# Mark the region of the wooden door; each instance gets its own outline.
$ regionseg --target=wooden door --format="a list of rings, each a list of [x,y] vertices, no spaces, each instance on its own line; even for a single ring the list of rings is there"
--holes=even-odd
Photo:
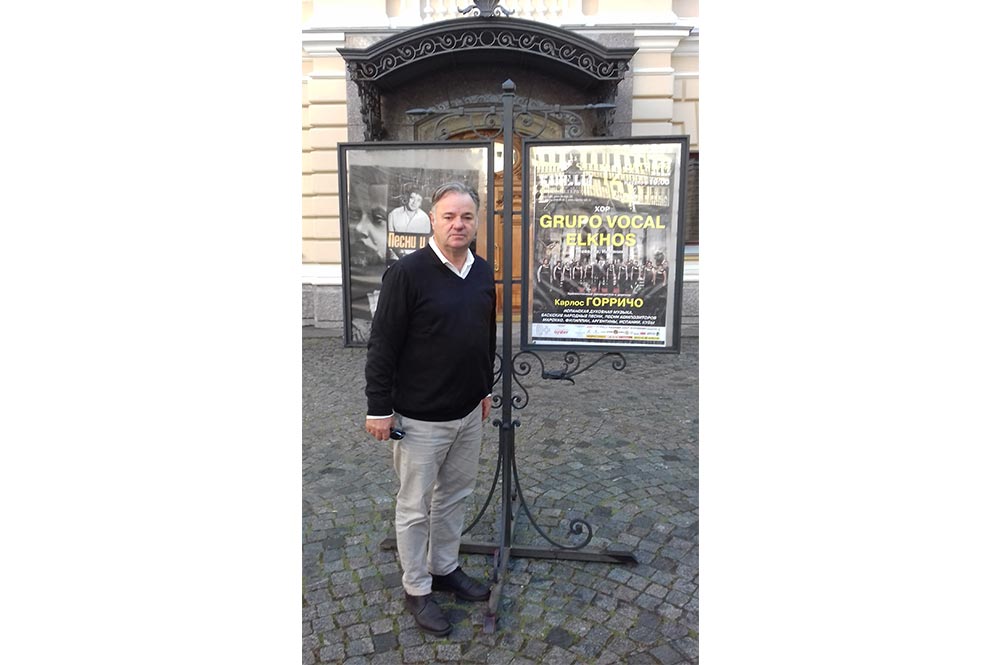
[[[511,254],[511,265],[513,282],[511,304],[513,321],[520,321],[521,294],[522,290],[519,281],[522,276],[522,195],[521,138],[515,134],[513,143],[514,149],[512,195],[513,220],[512,229],[513,244]],[[494,265],[497,295],[497,310],[498,322],[503,320],[503,272],[504,268],[503,227],[503,204],[504,200],[503,179],[503,145],[502,140],[496,143],[495,159],[496,169],[494,176],[494,208],[498,213],[494,221]],[[476,250],[482,252],[482,256],[486,256],[486,234],[482,232],[482,236],[478,241]]]

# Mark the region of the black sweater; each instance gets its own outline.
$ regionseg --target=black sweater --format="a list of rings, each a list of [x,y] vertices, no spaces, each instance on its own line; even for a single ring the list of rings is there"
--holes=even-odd
[[[439,422],[464,417],[492,390],[494,357],[496,346],[496,297],[492,273],[484,260],[476,256],[470,272],[464,280],[443,264],[429,245],[404,257],[386,269],[368,344],[366,368],[368,415],[381,416],[396,412],[415,419]]]

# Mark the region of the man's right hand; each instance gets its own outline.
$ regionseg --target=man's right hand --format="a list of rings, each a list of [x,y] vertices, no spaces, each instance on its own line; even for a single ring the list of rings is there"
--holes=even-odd
[[[393,416],[381,418],[366,418],[365,428],[367,432],[371,434],[376,440],[381,441],[390,439],[390,431],[392,426]]]

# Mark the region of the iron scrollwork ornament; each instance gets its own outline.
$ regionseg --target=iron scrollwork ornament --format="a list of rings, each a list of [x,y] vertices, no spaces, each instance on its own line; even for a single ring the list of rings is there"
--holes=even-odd
[[[533,368],[532,358],[539,364],[541,379],[565,381],[575,385],[574,377],[590,369],[605,359],[610,359],[612,370],[623,371],[627,364],[626,358],[619,352],[605,352],[584,367],[578,352],[572,351],[566,352],[563,357],[563,367],[546,371],[544,360],[535,351],[521,351],[512,357],[512,379],[523,394],[511,394],[511,405],[512,409],[524,409],[529,400],[528,392],[520,378],[530,375]],[[494,372],[494,389],[502,373],[501,364],[503,360],[497,355]],[[502,398],[495,392],[492,399],[493,408],[501,407]]]
[[[465,15],[475,10],[477,16],[482,16],[487,17],[497,15],[509,16],[515,13],[513,10],[509,10],[500,5],[500,0],[474,0],[474,4],[458,10],[461,14]]]

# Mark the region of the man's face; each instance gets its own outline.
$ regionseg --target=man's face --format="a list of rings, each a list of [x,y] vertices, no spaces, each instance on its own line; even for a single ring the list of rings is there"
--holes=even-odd
[[[431,211],[432,234],[436,244],[443,250],[448,249],[455,251],[467,249],[470,245],[477,229],[477,209],[470,195],[458,192],[449,192],[439,199]]]
[[[422,196],[418,193],[414,192],[410,194],[408,199],[406,203],[406,208],[411,211],[415,211],[419,208],[422,202]]]

